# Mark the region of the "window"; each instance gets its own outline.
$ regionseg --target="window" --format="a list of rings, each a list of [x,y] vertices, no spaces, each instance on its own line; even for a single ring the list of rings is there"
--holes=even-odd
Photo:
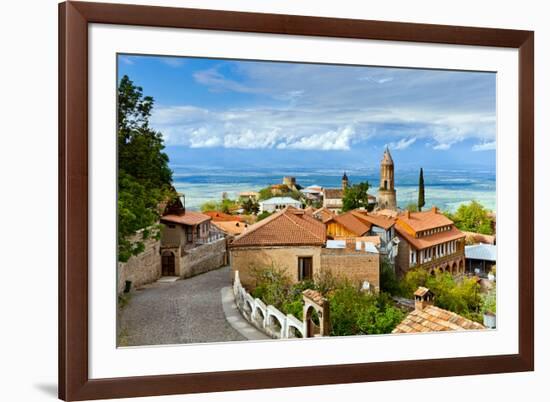
[[[299,281],[306,280],[311,280],[313,276],[313,258],[311,257],[299,257],[298,260],[298,279]]]

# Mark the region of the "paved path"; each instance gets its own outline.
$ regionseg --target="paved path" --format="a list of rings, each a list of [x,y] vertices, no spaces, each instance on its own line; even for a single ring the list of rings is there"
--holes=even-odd
[[[238,309],[235,302],[235,298],[232,287],[225,287],[221,289],[221,296],[223,309],[227,320],[232,327],[248,340],[266,340],[271,338],[246,321]]]
[[[143,345],[238,341],[247,339],[227,322],[222,304],[221,289],[231,285],[230,266],[219,269],[190,278],[170,283],[156,283],[141,290],[133,291],[128,305],[123,308],[119,316],[119,323],[123,340],[122,345],[130,346]]]

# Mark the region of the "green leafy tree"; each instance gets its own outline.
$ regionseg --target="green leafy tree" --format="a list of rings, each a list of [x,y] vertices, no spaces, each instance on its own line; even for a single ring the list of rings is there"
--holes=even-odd
[[[482,206],[481,204],[474,200],[469,204],[462,204],[454,214],[447,214],[450,218],[460,230],[474,232],[491,235],[493,232],[492,221],[489,215],[489,211]]]
[[[404,313],[399,309],[395,307],[390,297],[383,293],[378,295],[362,292],[357,288],[348,283],[344,283],[329,295],[330,305],[331,335],[336,336],[340,336],[366,334],[379,334],[390,333],[404,317]]]
[[[381,291],[386,292],[391,295],[396,295],[400,294],[401,289],[398,281],[393,267],[386,257],[381,261],[380,268],[380,287]]]
[[[425,205],[425,194],[424,183],[423,170],[424,169],[420,168],[419,181],[418,203],[417,205],[418,207],[418,211],[421,211],[423,206]]]
[[[413,299],[413,293],[420,285],[428,288],[434,293],[436,306],[456,313],[467,318],[478,322],[482,321],[481,313],[482,299],[479,285],[475,279],[464,277],[460,279],[455,279],[449,272],[439,272],[434,275],[430,275],[425,269],[417,268],[408,272],[401,282],[401,287],[403,296]]]
[[[257,217],[256,223],[257,222],[258,222],[272,215],[273,214],[267,211],[262,211]]]
[[[356,184],[349,187],[344,191],[343,201],[343,206],[342,211],[344,212],[355,209],[360,208],[368,209],[369,205],[368,200],[368,192],[369,186],[368,182],[363,182]]]
[[[251,198],[249,198],[242,202],[242,207],[245,214],[251,214],[255,215],[258,214],[259,210],[259,206],[258,202],[257,202]]]
[[[134,85],[128,77],[124,76],[119,82],[118,91],[118,202],[118,257],[120,261],[127,261],[132,255],[136,255],[143,251],[144,247],[143,240],[153,235],[158,237],[159,204],[163,201],[168,201],[176,196],[171,186],[172,173],[168,165],[168,156],[163,152],[164,146],[162,135],[149,127],[149,120],[153,106],[153,98],[149,96],[143,96],[142,88]],[[142,229],[141,237],[135,233]]]
[[[274,196],[272,191],[270,187],[268,187],[261,189],[259,192],[259,200],[261,201],[266,200],[273,197]]]
[[[410,212],[418,212],[418,208],[417,204],[413,203],[409,203],[405,208],[405,210],[408,210]]]

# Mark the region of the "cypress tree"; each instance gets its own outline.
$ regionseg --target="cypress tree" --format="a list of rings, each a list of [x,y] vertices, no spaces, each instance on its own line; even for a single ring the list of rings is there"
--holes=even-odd
[[[418,211],[421,211],[422,208],[425,204],[425,194],[424,185],[423,170],[422,167],[420,170],[419,181],[418,204]]]

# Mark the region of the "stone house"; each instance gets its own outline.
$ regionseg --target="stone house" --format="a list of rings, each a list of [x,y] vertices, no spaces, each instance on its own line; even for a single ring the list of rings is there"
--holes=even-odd
[[[329,210],[334,213],[339,213],[343,206],[343,199],[344,193],[348,186],[349,182],[348,178],[345,172],[342,178],[342,188],[327,188],[323,189],[323,207]]]
[[[227,262],[226,249],[226,242],[224,234],[211,224],[212,217],[195,211],[189,211],[184,208],[178,214],[173,213],[162,216],[160,221],[162,225],[161,232],[161,254],[162,276],[174,276],[187,277],[223,266]]]
[[[399,249],[396,261],[397,273],[402,276],[410,269],[414,267],[421,267],[432,273],[438,270],[462,275],[465,271],[465,256],[464,252],[465,234],[455,227],[454,223],[434,207],[430,210],[419,212],[405,212],[397,216],[395,227],[399,240]]]
[[[361,284],[366,281],[375,288],[379,288],[379,257],[376,249],[368,248],[364,242],[344,242],[343,247],[333,247],[327,246],[326,225],[301,210],[289,207],[250,227],[230,244],[230,259],[233,271],[238,271],[242,283],[246,286],[254,286],[254,270],[273,266],[284,271],[291,281],[296,282],[308,279],[314,279],[323,272],[330,271],[333,275],[347,277]]]

